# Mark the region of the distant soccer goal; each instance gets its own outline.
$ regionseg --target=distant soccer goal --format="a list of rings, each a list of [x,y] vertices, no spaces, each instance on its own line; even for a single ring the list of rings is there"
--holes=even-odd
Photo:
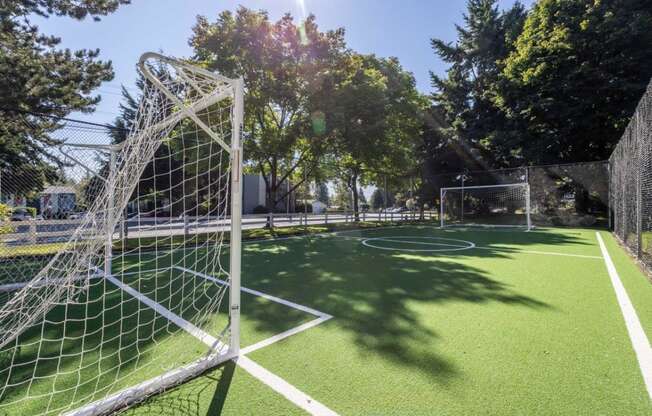
[[[95,415],[112,413],[187,380],[231,358],[239,353],[241,176],[242,156],[240,134],[243,116],[243,80],[230,79],[198,67],[154,53],[142,55],[139,65],[145,85],[130,132],[107,147],[102,157],[84,158],[79,147],[61,146],[49,159],[67,166],[61,180],[78,194],[69,193],[70,205],[84,206],[84,212],[75,213],[77,224],[65,240],[52,240],[61,219],[55,219],[32,225],[38,231],[33,238],[20,238],[21,228],[10,231],[15,254],[1,258],[0,272],[22,271],[19,277],[0,279],[0,355],[0,414],[48,415],[53,414]],[[220,225],[192,235],[171,228],[157,230],[156,225],[169,224],[172,218],[187,218],[198,223],[212,221]],[[55,248],[35,270],[34,256]],[[120,231],[126,221],[133,230],[127,238]]]
[[[530,211],[530,192],[528,183],[514,183],[510,184],[441,188],[440,195],[440,219],[441,227],[454,226],[516,227],[523,227],[529,230],[531,226]]]

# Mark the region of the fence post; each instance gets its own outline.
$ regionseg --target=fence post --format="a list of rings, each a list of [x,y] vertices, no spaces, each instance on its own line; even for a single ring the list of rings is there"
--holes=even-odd
[[[36,222],[32,220],[30,220],[29,230],[30,236],[30,241],[33,245],[34,244],[37,242],[37,235]]]
[[[637,150],[638,168],[636,174],[636,227],[637,249],[637,258],[640,259],[642,254],[642,202],[641,191],[642,169],[640,165],[642,158],[641,153],[641,145],[637,144]]]
[[[326,209],[325,214],[325,224],[328,224],[328,212]]]
[[[613,230],[612,225],[612,212],[611,189],[611,180],[612,176],[611,169],[611,164],[609,160],[607,163],[607,175],[608,185],[607,189],[608,209],[608,228],[610,231]]]
[[[185,212],[183,215],[183,222],[184,232],[184,236],[187,237],[189,236],[189,224],[188,217]]]
[[[363,222],[367,221],[366,220],[366,213],[367,212],[363,211]]]

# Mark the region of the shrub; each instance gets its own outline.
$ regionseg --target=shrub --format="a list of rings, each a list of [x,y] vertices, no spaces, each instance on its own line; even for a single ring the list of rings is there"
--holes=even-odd
[[[306,211],[309,213],[312,213],[312,204],[310,203],[307,204],[307,210],[305,210],[304,204],[302,203],[298,203],[300,204],[295,205],[295,212],[298,213],[304,213],[304,211]]]
[[[12,210],[8,205],[0,203],[0,221],[9,221],[9,220],[11,216]],[[12,231],[12,227],[9,225],[3,225],[5,226],[0,226],[0,234],[10,233]]]
[[[33,207],[26,207],[26,209],[29,213],[32,218],[35,218],[37,214],[37,209]]]
[[[253,210],[253,214],[264,214],[268,213],[268,209],[265,206],[261,205],[257,205]]]
[[[587,227],[593,226],[596,222],[596,217],[591,215],[586,215],[580,218],[579,224],[582,226]]]

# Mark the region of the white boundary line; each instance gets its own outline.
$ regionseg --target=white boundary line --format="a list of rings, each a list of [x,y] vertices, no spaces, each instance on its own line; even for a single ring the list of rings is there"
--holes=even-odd
[[[242,355],[237,358],[237,364],[253,376],[267,385],[293,403],[299,407],[312,415],[323,416],[336,416],[336,413],[319,402],[316,401],[287,382],[245,356]]]
[[[332,318],[332,316],[308,307],[251,289],[241,287],[242,291],[266,298],[271,301],[309,313],[318,317],[318,318],[254,344],[242,350],[240,354],[235,360],[237,364],[253,376],[299,407],[312,415],[319,416],[337,416],[335,412],[287,382],[245,356],[245,354],[272,344],[288,337],[316,326]],[[216,344],[222,348],[227,348],[227,346],[199,328],[160,305],[146,296],[120,281],[112,276],[106,276],[109,281],[150,307],[163,316],[169,319],[181,328],[214,350]],[[173,266],[177,269],[221,284],[229,284],[224,281],[205,274],[186,269],[179,266]]]
[[[305,306],[286,300],[252,289],[241,287],[241,291],[252,294],[289,307],[320,317],[327,317],[331,318],[332,316],[309,307]],[[173,267],[177,269],[217,283],[224,285],[228,285],[228,282],[209,275],[178,266]]]
[[[332,316],[308,307],[251,289],[244,287],[240,287],[243,292],[249,293],[292,308],[317,316],[318,318],[273,336],[243,349],[235,362],[253,376],[302,409],[315,416],[337,416],[335,412],[287,382],[244,355],[272,344],[316,326],[332,318]],[[176,269],[222,284],[228,284],[227,282],[208,275],[175,265]]]
[[[612,285],[625,322],[628,333],[639,364],[639,365],[650,399],[652,399],[652,349],[625,288],[619,276],[602,238],[598,231],[596,235]]]
[[[324,316],[308,322],[296,327],[278,334],[254,344],[247,347],[241,349],[241,355],[247,354],[254,351],[270,345],[281,340],[316,326],[332,318],[333,317],[329,316]]]
[[[141,302],[153,309],[159,314],[166,318],[208,346],[213,350],[222,351],[226,351],[229,347],[217,339],[171,311],[164,307],[159,303],[120,281],[111,275],[107,275],[106,279]]]

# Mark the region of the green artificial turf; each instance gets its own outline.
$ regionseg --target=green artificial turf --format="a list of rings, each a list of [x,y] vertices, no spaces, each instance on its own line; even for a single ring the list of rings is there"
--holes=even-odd
[[[339,234],[290,238],[277,241],[250,241],[243,246],[243,285],[333,315],[330,321],[248,354],[251,359],[341,415],[650,415],[652,408],[593,229],[536,229],[532,232],[444,229],[412,225],[347,231]],[[228,364],[129,410],[126,414],[199,415],[289,415],[303,412],[236,365]],[[315,318],[311,315],[243,293],[242,346],[246,346]],[[601,233],[648,336],[652,333],[652,285],[608,232]],[[140,278],[140,290],[183,315],[185,307],[175,302],[172,288]],[[442,238],[473,242],[477,248],[452,252],[408,251],[444,247]],[[390,251],[361,245],[364,238],[386,238],[379,243]],[[163,266],[171,260],[164,257],[140,259],[143,268],[153,262]],[[187,342],[191,351],[193,343],[177,333],[173,342]],[[193,287],[198,283],[189,277],[185,283]],[[165,349],[150,353],[165,357]]]
[[[466,415],[471,414],[648,415],[652,408],[602,259],[558,256],[529,252],[546,252],[601,257],[594,230],[551,229],[522,232],[470,230],[438,230],[428,227],[401,227],[330,236],[245,245],[243,284],[331,313],[335,318],[321,325],[249,355],[252,359],[337,412],[354,415]],[[472,241],[481,248],[453,253],[417,253],[381,250],[361,246],[359,237],[431,236]],[[646,322],[652,302],[650,284],[606,233],[602,233],[628,289],[637,290],[631,297]],[[285,414],[251,403],[244,414]],[[249,393],[237,391],[228,400],[247,403]],[[165,395],[147,403],[167,400]],[[224,409],[223,414],[240,414]]]
[[[16,342],[0,350],[0,385],[11,386],[1,392],[0,415],[59,414],[136,384],[200,358],[208,352],[208,347],[176,326],[167,319],[110,283],[96,278],[84,295],[65,306],[57,306],[47,313],[46,322],[38,322],[20,335]],[[144,256],[122,259],[122,263],[114,265],[114,274],[120,266],[132,271],[137,260],[143,272],[122,276],[122,281],[167,309],[217,337],[227,325],[226,304],[221,308],[222,314],[205,316],[202,312],[219,296],[219,286],[191,274],[165,268],[173,261],[180,261],[169,253],[156,258]],[[314,318],[309,314],[277,304],[256,296],[242,294],[242,305],[246,310],[243,314],[241,333],[243,342],[252,344]],[[192,251],[185,256],[196,261],[205,256]],[[146,272],[155,264],[164,270],[158,273]],[[275,316],[284,316],[283,320],[271,318]]]

